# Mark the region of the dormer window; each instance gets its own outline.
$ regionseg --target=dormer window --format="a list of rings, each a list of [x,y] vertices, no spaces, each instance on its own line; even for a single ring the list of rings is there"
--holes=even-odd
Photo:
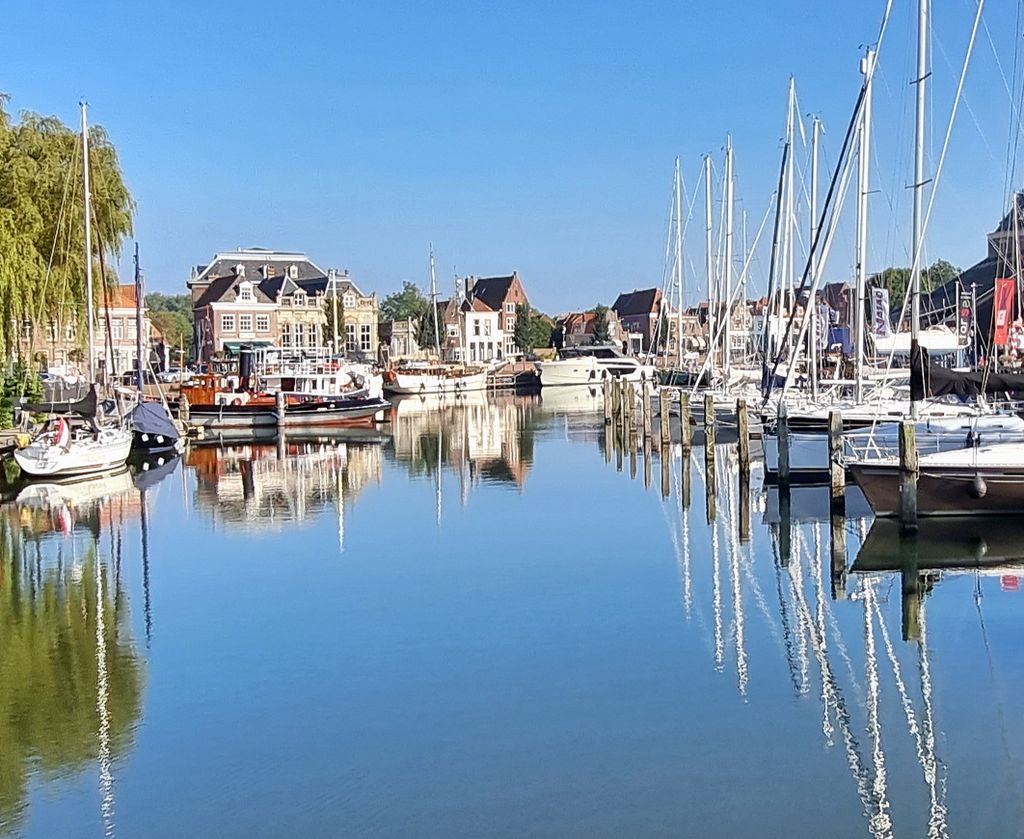
[[[240,278],[245,278],[245,265],[240,263],[235,266],[235,275]]]
[[[290,279],[294,280],[298,279],[298,266],[294,264],[289,266],[288,275]]]
[[[252,283],[246,282],[239,285],[238,300],[241,302],[253,302],[254,299]]]
[[[346,308],[354,308],[356,305],[356,300],[355,295],[350,292],[344,295],[343,300],[343,306]]]
[[[305,306],[307,303],[307,294],[303,291],[298,291],[294,296],[294,306]]]

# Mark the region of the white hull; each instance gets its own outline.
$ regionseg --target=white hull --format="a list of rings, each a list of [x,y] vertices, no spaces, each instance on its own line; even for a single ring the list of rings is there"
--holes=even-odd
[[[402,395],[435,394],[455,395],[471,391],[481,391],[486,389],[486,371],[464,375],[445,376],[432,373],[396,372],[394,381],[385,384],[384,389],[391,393]]]
[[[563,359],[538,363],[541,385],[545,387],[571,385],[598,384],[610,378],[615,378],[633,382],[657,380],[657,369],[650,365],[643,365],[630,358],[604,359],[585,356],[580,358]]]
[[[14,452],[15,460],[24,473],[35,478],[45,477],[62,479],[80,477],[111,471],[124,466],[130,451],[132,442],[132,433],[125,429],[102,429],[97,435],[80,436],[71,441],[67,448],[53,444],[49,439],[38,439],[27,447]]]

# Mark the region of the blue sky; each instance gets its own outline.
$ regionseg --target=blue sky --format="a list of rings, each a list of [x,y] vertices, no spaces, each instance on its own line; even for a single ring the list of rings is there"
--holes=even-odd
[[[95,0],[86,6],[69,2],[12,4],[4,12],[8,39],[0,79],[14,110],[30,109],[75,120],[79,97],[90,100],[92,118],[110,131],[138,205],[137,230],[149,290],[182,291],[191,264],[205,263],[215,251],[249,245],[304,250],[321,266],[348,267],[364,288],[386,294],[407,279],[426,282],[428,241],[434,242],[442,291],[449,289],[453,270],[482,276],[518,270],[535,305],[552,312],[611,301],[617,292],[662,282],[673,157],[680,155],[687,184],[695,186],[703,153],[713,152],[719,174],[726,131],[735,138],[737,186],[752,237],[774,189],[783,134],[788,76],[795,74],[802,113],[819,112],[826,126],[826,159],[835,160],[859,84],[858,55],[876,36],[884,2],[694,2],[346,3],[187,2],[132,5]],[[1006,205],[1007,149],[1014,24],[1009,4],[991,4],[980,36],[930,230],[926,253],[967,265],[984,255],[984,237]],[[898,0],[880,60],[875,112],[875,187],[870,268],[908,261],[910,154],[914,14],[910,0]],[[950,0],[937,10],[934,31],[933,155],[937,156],[974,11],[974,0]],[[830,263],[830,278],[850,276],[853,236],[844,228]],[[687,237],[697,275],[703,273],[700,221]],[[764,287],[767,248],[755,261],[753,288]]]

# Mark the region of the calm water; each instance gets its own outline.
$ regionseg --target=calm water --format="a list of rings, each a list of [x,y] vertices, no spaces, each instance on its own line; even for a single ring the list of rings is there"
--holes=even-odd
[[[1020,568],[926,571],[929,566],[1024,555],[1024,525],[977,523],[930,531],[912,546],[872,523],[855,496],[838,531],[850,569],[834,561],[826,498],[818,488],[793,490],[788,521],[755,467],[749,493],[740,493],[734,449],[718,446],[718,492],[706,502],[703,449],[649,458],[610,446],[589,393],[562,391],[539,398],[475,401],[454,408],[405,401],[380,435],[194,448],[184,462],[140,476],[21,498],[0,511],[0,834],[37,837],[267,837],[1024,836]],[[918,572],[886,571],[916,552]]]

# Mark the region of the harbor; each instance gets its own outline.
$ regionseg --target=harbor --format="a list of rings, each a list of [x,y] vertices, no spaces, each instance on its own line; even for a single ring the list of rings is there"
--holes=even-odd
[[[551,389],[531,396],[399,399],[387,428],[317,430],[312,435],[239,442],[194,440],[185,454],[161,467],[42,490],[23,489],[0,508],[5,626],[31,627],[74,655],[81,686],[57,710],[47,692],[69,676],[67,658],[45,647],[28,647],[29,635],[5,632],[0,706],[6,721],[17,707],[27,723],[7,737],[5,777],[17,780],[0,808],[0,828],[13,835],[49,835],[76,824],[75,834],[178,835],[184,817],[167,815],[174,828],[154,828],[167,807],[202,827],[196,833],[257,834],[272,819],[297,835],[385,836],[421,831],[425,818],[443,819],[447,836],[686,834],[697,822],[705,835],[1001,835],[1019,803],[1020,735],[1012,723],[1013,693],[1024,685],[1016,642],[1024,534],[1012,518],[997,526],[923,524],[916,541],[875,519],[852,486],[839,513],[830,499],[829,486],[767,486],[757,456],[743,469],[742,445],[695,431],[688,446],[658,424],[605,422],[604,398],[594,388]],[[74,738],[48,736],[49,722],[80,719]],[[46,609],[52,598],[85,603],[83,611]],[[18,677],[26,667],[58,681]],[[36,755],[46,754],[47,772],[36,769]]]

